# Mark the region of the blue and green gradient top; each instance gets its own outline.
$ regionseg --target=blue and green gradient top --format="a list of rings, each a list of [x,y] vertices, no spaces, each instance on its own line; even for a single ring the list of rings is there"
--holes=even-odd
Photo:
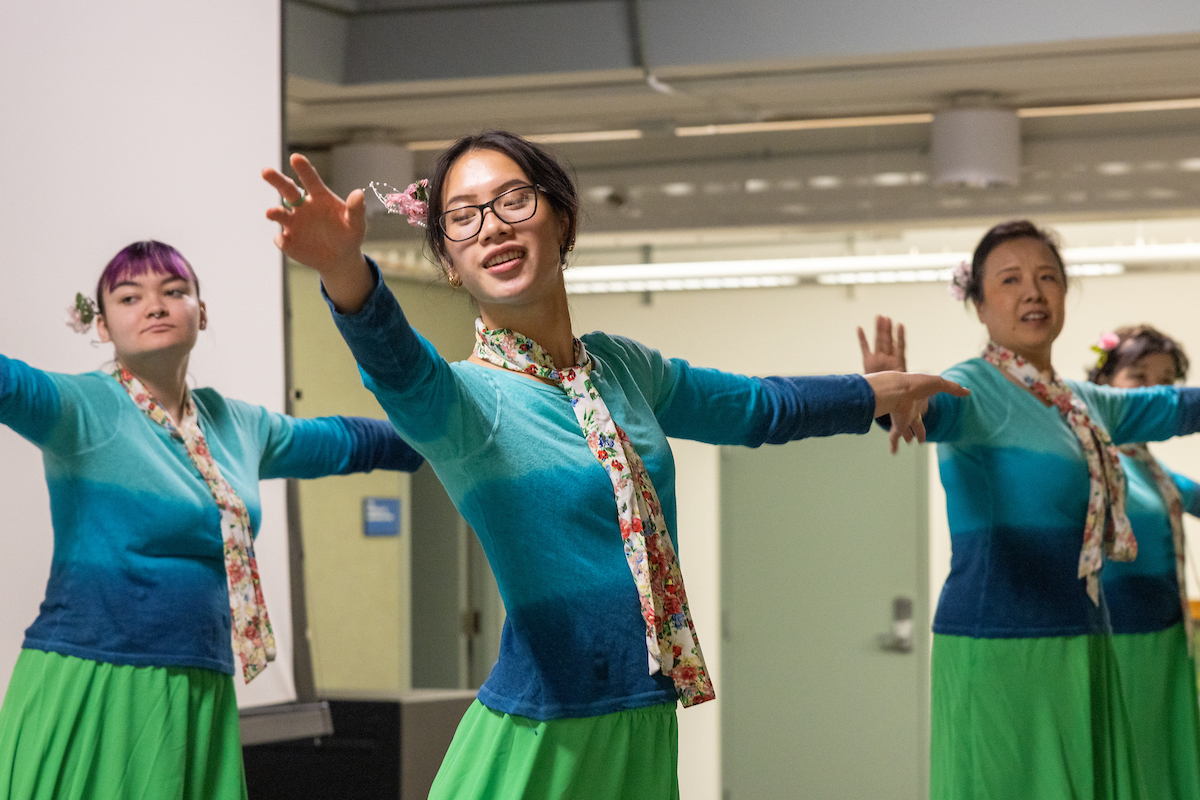
[[[1113,634],[1151,633],[1165,630],[1181,622],[1183,612],[1179,595],[1173,535],[1166,505],[1149,470],[1137,460],[1121,455],[1121,462],[1126,474],[1128,487],[1127,513],[1138,543],[1138,558],[1132,562],[1108,562],[1101,572],[1103,589],[1109,608]],[[1180,492],[1184,512],[1200,517],[1200,487],[1188,478],[1167,470]]]
[[[933,625],[934,632],[983,638],[1028,638],[1076,635],[1109,631],[1106,603],[1095,606],[1086,595],[1085,582],[1077,577],[1089,491],[1089,474],[1082,447],[1057,410],[1046,406],[983,359],[971,359],[944,372],[945,377],[973,390],[969,397],[934,396],[925,419],[929,440],[938,442],[939,467],[946,496],[952,547],[951,570],[942,591]],[[1200,389],[1169,387],[1124,390],[1068,380],[1074,394],[1086,403],[1093,420],[1108,431],[1114,443],[1157,441],[1200,430]],[[1153,535],[1142,545],[1141,517],[1131,520],[1139,543],[1139,557],[1128,569],[1156,560]],[[1123,568],[1115,562],[1105,562],[1101,579],[1113,568]],[[1103,596],[1112,584],[1102,580]]]
[[[230,637],[230,612],[218,508],[182,444],[141,412],[114,377],[101,372],[73,375],[44,372],[0,355],[0,420],[42,450],[54,529],[53,559],[45,598],[36,621],[27,629],[24,647],[120,665],[198,667],[233,674],[234,663]],[[311,478],[383,468],[412,471],[423,461],[385,421],[360,418],[297,419],[222,396],[212,389],[197,389],[191,393],[207,443],[222,472],[247,505],[255,532],[262,520],[258,481],[267,478]],[[15,524],[11,529],[20,536],[43,535]]]
[[[645,625],[640,613],[638,595],[623,550],[612,484],[587,444],[564,390],[516,373],[464,361],[449,364],[409,325],[396,301],[376,272],[376,289],[358,313],[333,317],[359,363],[364,380],[404,437],[429,461],[458,509],[479,537],[497,581],[507,611],[499,660],[477,696],[491,709],[541,720],[598,715],[676,700],[670,679],[649,674]],[[676,538],[675,468],[667,436],[728,445],[758,445],[869,429],[874,407],[874,393],[861,375],[808,378],[754,378],[694,367],[624,338],[593,332],[582,337],[595,363],[592,379],[616,422],[627,432],[652,477],[672,539]],[[698,631],[701,642],[719,635],[718,630]],[[687,579],[686,531],[680,559]]]

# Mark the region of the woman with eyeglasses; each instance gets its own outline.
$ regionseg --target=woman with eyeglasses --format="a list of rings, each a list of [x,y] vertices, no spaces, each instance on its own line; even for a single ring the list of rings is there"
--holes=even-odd
[[[1102,583],[1110,615],[1114,649],[1139,760],[1150,797],[1178,800],[1200,800],[1200,710],[1197,698],[1193,625],[1186,591],[1183,513],[1200,516],[1200,485],[1168,469],[1153,456],[1145,443],[1128,443],[1118,449],[1127,480],[1126,512],[1139,546],[1135,561],[1108,563],[1102,572]],[[1126,389],[1174,385],[1186,379],[1189,363],[1181,344],[1149,325],[1136,325],[1105,334],[1094,348],[1099,358],[1087,377],[1092,383]]]
[[[285,201],[266,215],[282,227],[275,241],[288,256],[318,270],[338,326],[358,361],[362,375],[397,427],[433,467],[461,513],[477,533],[495,574],[507,612],[499,660],[465,716],[434,784],[431,798],[677,798],[677,701],[688,707],[714,697],[676,558],[674,469],[667,436],[750,446],[868,429],[873,416],[893,412],[923,435],[912,409],[922,397],[961,388],[936,376],[896,374],[758,379],[693,367],[629,339],[600,332],[574,336],[562,270],[575,239],[579,198],[567,171],[544,149],[510,133],[489,132],[462,138],[440,156],[429,181],[426,241],[451,285],[465,287],[479,307],[474,354],[466,361],[449,364],[410,326],[370,260],[363,257],[364,205],[359,190],[343,201],[326,188],[308,161],[298,154],[290,161],[305,190],[273,169],[263,174]]]

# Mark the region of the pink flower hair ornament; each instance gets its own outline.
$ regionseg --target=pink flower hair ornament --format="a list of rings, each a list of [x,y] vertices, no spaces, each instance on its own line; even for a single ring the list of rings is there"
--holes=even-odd
[[[385,183],[372,181],[368,185],[389,213],[406,214],[410,225],[424,227],[428,225],[428,179],[422,179],[411,184],[402,192],[396,190]]]
[[[955,300],[959,302],[965,302],[968,298],[969,289],[972,278],[973,269],[971,263],[964,260],[952,270],[950,283],[948,287],[948,291]]]
[[[65,323],[77,333],[83,334],[88,332],[98,312],[95,302],[81,293],[77,293],[74,305],[68,307],[68,315]]]
[[[1106,332],[1101,335],[1095,344],[1091,345],[1092,350],[1097,353],[1097,361],[1095,369],[1099,370],[1103,369],[1111,352],[1117,348],[1121,342],[1120,338],[1116,333],[1110,332]]]

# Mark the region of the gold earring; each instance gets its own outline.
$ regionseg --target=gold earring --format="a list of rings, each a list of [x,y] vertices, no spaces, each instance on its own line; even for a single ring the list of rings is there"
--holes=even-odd
[[[457,276],[449,273],[448,277],[448,281],[451,286],[455,288],[458,288],[462,286],[462,280]]]

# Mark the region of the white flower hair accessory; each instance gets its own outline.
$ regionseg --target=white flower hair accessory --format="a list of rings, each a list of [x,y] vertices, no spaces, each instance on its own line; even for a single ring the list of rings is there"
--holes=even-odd
[[[409,225],[426,227],[428,223],[428,179],[422,179],[411,184],[402,192],[395,190],[386,183],[371,181],[369,187],[384,206],[389,213],[407,214]]]
[[[972,279],[973,269],[971,263],[964,260],[952,270],[951,279],[948,289],[951,295],[956,301],[965,302],[968,298],[969,287]]]
[[[68,307],[68,315],[65,323],[77,333],[83,334],[88,332],[98,312],[95,302],[81,293],[77,293],[74,305]]]

